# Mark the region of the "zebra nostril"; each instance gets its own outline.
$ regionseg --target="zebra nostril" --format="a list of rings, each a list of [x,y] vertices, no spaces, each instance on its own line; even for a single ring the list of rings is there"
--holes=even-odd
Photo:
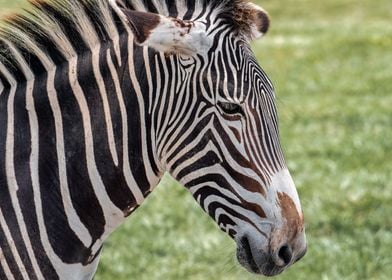
[[[291,262],[292,258],[292,251],[290,247],[291,246],[285,245],[281,247],[278,252],[279,259],[283,261],[284,265],[286,266]]]

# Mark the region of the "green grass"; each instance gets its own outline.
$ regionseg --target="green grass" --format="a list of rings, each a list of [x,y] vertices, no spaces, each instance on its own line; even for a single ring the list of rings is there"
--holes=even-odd
[[[6,14],[13,11],[17,10],[17,8],[21,8],[26,1],[27,0],[0,0],[0,15]]]
[[[273,80],[277,90],[281,132],[281,136],[287,160],[300,194],[306,220],[309,250],[305,258],[277,278],[287,279],[392,279],[392,50],[392,29],[390,13],[392,9],[392,1],[386,0],[373,1],[335,0],[324,1],[304,0],[264,0],[262,5],[270,12],[273,22],[269,35],[253,45],[260,63]],[[107,242],[96,279],[201,279],[261,279],[247,273],[236,264],[234,256],[235,246],[200,209],[187,192],[167,177],[146,202]],[[1,7],[12,7],[7,2],[16,5],[24,1],[0,1]]]

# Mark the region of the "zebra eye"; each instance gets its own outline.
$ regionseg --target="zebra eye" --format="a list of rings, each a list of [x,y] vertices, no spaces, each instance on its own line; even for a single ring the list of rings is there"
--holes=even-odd
[[[218,106],[220,107],[223,112],[224,113],[228,115],[240,115],[244,116],[244,112],[241,106],[241,105],[235,103],[219,102],[218,101]]]

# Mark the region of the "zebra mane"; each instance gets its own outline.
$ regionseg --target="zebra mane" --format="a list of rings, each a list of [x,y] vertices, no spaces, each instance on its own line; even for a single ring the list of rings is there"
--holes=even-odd
[[[21,12],[0,19],[0,78],[1,76],[1,68],[19,68],[17,63],[10,53],[9,48],[16,47],[29,54],[35,54],[40,53],[49,54],[54,48],[62,54],[67,61],[86,48],[92,49],[103,42],[112,40],[119,36],[115,23],[119,19],[117,14],[112,11],[119,7],[129,8],[135,10],[151,12],[169,16],[184,18],[191,17],[192,13],[213,11],[217,15],[233,26],[240,32],[248,32],[249,26],[247,22],[247,15],[246,6],[247,0],[27,0],[31,4]],[[82,42],[68,42],[76,31],[82,38]],[[80,50],[77,45],[81,45]]]
[[[34,34],[30,34],[33,26],[35,33],[42,35],[60,31],[59,20],[58,16],[66,18],[77,27],[79,31],[91,36],[92,30],[88,21],[94,21],[103,27],[108,34],[115,35],[115,28],[112,23],[109,7],[109,2],[115,3],[136,10],[146,11],[168,16],[176,16],[182,13],[182,17],[186,16],[186,11],[193,10],[202,10],[208,8],[211,10],[219,11],[220,17],[224,18],[229,22],[242,31],[246,31],[248,15],[244,4],[249,2],[246,0],[27,0],[31,4],[22,12],[0,19],[0,39],[4,38],[24,42],[26,36],[30,35],[34,38]],[[94,37],[92,42],[86,35],[87,44],[94,44]],[[176,11],[172,10],[174,6]]]
[[[69,25],[78,31],[82,35],[84,43],[91,49],[99,43],[101,37],[112,38],[118,35],[107,0],[27,0],[31,4],[25,9],[19,13],[8,16],[0,20],[0,62],[7,61],[7,48],[2,48],[1,44],[12,44],[29,51],[33,51],[39,47],[44,47],[40,43],[45,38],[52,38],[56,46],[63,53],[66,59],[74,56],[75,50],[71,50],[69,42],[65,42],[66,38],[65,34]],[[99,26],[99,28],[94,28],[94,25]]]

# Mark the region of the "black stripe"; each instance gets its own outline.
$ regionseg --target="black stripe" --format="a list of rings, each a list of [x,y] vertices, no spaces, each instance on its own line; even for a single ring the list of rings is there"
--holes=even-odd
[[[190,0],[186,1],[187,6],[187,10],[183,18],[185,20],[190,20],[192,17],[196,7],[195,6],[195,1],[188,1]]]
[[[0,279],[6,279],[6,276],[1,264],[0,265]],[[5,258],[4,261],[6,261]],[[1,250],[1,245],[0,248]]]
[[[158,13],[158,11],[154,4],[153,5],[152,1],[147,0],[143,0],[145,7],[146,5],[147,11],[154,13]]]
[[[166,1],[166,5],[168,9],[169,13],[169,16],[176,18],[177,18],[178,14],[178,12],[176,4],[176,0],[164,0]]]

